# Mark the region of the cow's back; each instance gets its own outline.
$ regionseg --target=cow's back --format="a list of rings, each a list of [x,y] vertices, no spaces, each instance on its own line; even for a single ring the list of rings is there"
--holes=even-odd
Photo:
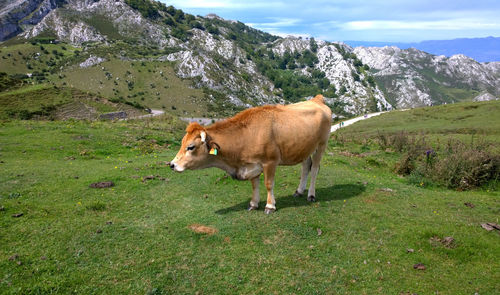
[[[280,107],[281,111],[275,113],[273,124],[273,136],[275,143],[280,149],[281,165],[293,165],[301,162],[314,152],[319,144],[325,144],[329,137],[331,125],[331,110],[320,100],[314,99],[308,101]]]
[[[289,105],[269,105],[248,109],[227,120],[221,121],[207,127],[207,132],[221,148],[221,153],[234,165],[241,165],[247,163],[260,163],[277,161],[282,165],[293,165],[301,162],[315,151],[319,143],[326,143],[330,134],[331,122],[331,111],[323,102],[322,98],[316,99]]]

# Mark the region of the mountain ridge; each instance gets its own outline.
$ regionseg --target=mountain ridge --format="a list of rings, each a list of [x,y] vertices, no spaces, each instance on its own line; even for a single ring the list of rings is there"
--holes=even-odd
[[[411,42],[407,43],[403,42],[381,42],[359,41],[343,41],[347,44],[353,47],[376,47],[395,46],[401,49],[415,48],[428,53],[436,55],[443,55],[450,57],[454,55],[461,54],[468,56],[479,62],[496,62],[500,61],[500,37],[488,36],[490,37],[478,38],[459,38],[448,40],[426,40],[419,42]]]
[[[191,15],[173,7],[149,0],[88,0],[84,1],[68,0],[47,13],[38,23],[26,27],[24,32],[2,45],[0,64],[10,75],[24,75],[36,71],[30,81],[64,86],[71,85],[83,91],[96,92],[110,99],[121,99],[138,102],[151,107],[169,108],[180,115],[202,116],[206,110],[227,114],[254,105],[294,102],[321,92],[336,114],[358,114],[373,111],[453,102],[448,93],[460,93],[455,101],[470,100],[479,95],[484,99],[498,98],[497,84],[500,68],[495,64],[472,63],[471,73],[460,69],[449,60],[437,58],[420,51],[392,52],[393,68],[378,67],[376,60],[390,60],[388,53],[372,50],[370,54],[342,43],[321,41],[313,38],[278,37],[249,27],[238,21],[228,21],[214,15],[203,17]],[[484,83],[470,83],[465,76],[484,79]],[[382,73],[394,71],[404,76],[395,78]],[[179,78],[185,81],[180,89],[172,82]],[[431,60],[441,64],[440,72],[433,64]],[[461,83],[448,83],[458,77]],[[413,72],[405,72],[404,68],[409,66]],[[400,83],[393,85],[386,81],[391,80]],[[15,58],[16,54],[22,56],[22,61]],[[478,88],[473,91],[467,89],[472,87]],[[17,0],[24,3],[29,0]]]

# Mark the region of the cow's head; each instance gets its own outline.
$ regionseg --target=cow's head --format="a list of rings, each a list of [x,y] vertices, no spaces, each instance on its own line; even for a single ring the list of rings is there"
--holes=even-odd
[[[170,166],[174,171],[181,172],[187,169],[198,169],[208,167],[212,156],[209,154],[211,147],[214,143],[210,141],[210,137],[203,126],[195,122],[188,125],[186,129],[186,133],[182,140],[182,144],[175,158],[170,162]]]

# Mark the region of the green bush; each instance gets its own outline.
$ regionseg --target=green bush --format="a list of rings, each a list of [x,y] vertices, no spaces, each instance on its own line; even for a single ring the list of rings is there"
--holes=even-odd
[[[397,174],[409,176],[408,180],[412,183],[419,183],[422,185],[428,183],[435,183],[450,188],[460,190],[469,190],[486,184],[491,181],[498,181],[500,174],[500,155],[492,149],[492,145],[483,142],[467,144],[458,140],[449,140],[445,147],[438,146],[434,149],[428,144],[424,136],[418,138],[414,136],[412,137],[405,132],[401,132],[396,134],[388,135],[379,134],[378,139],[379,145],[383,148],[392,148],[403,153],[400,159],[396,164],[394,169]]]

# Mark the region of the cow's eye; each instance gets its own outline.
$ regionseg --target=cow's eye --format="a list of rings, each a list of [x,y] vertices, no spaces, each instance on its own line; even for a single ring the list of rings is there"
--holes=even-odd
[[[185,149],[189,151],[190,151],[195,149],[195,145],[193,144],[191,145],[190,145]]]

